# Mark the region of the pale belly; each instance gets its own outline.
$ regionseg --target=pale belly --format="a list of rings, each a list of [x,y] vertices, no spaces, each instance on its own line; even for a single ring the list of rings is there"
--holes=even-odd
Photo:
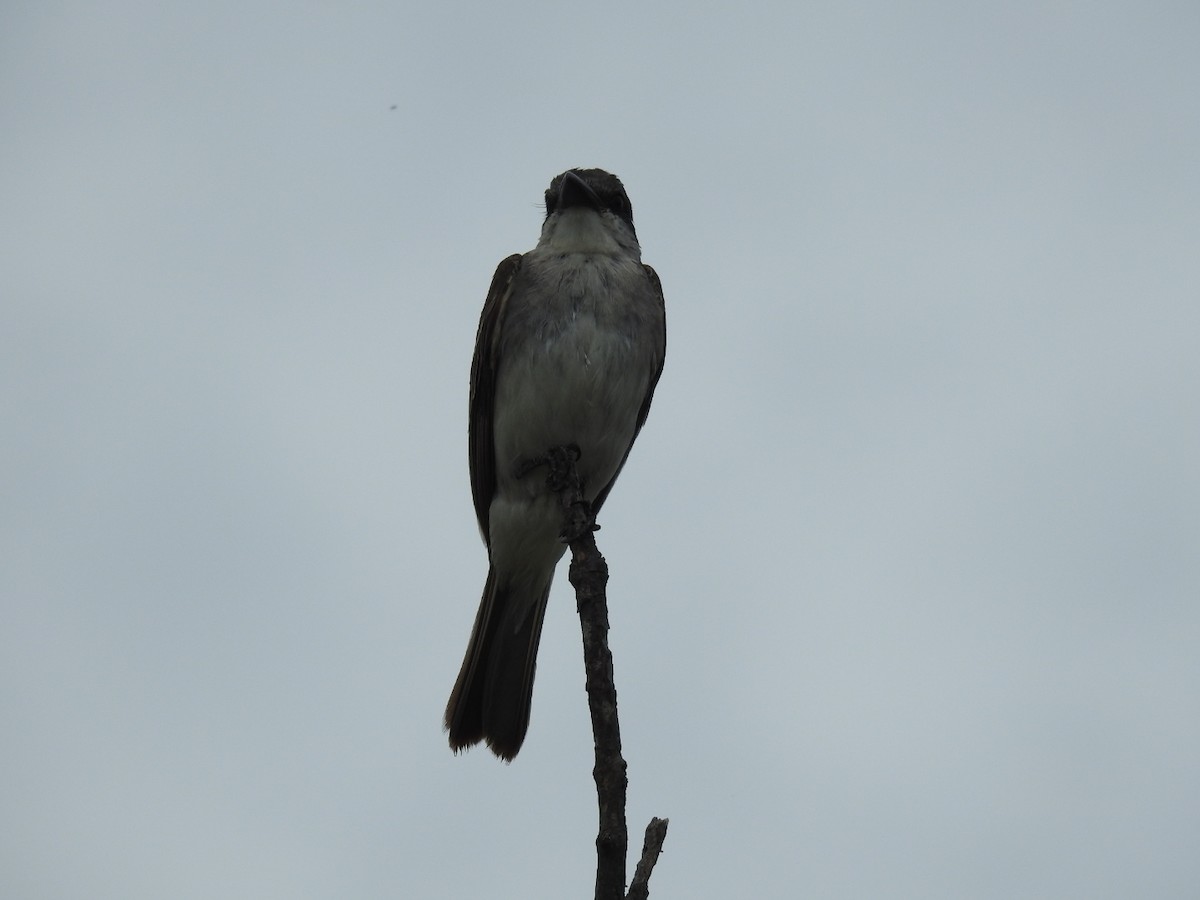
[[[502,367],[497,377],[495,434],[498,492],[517,496],[544,492],[545,469],[522,478],[518,486],[514,473],[521,464],[559,445],[574,444],[580,448],[579,472],[583,480],[585,496],[590,500],[613,478],[633,438],[637,416],[651,379],[650,361],[635,353],[631,341],[617,331],[599,328],[590,316],[581,316],[552,340],[523,348],[526,352],[513,354],[521,363]]]

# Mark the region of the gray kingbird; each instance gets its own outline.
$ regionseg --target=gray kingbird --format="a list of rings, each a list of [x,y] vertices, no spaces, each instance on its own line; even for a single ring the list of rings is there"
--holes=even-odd
[[[490,561],[487,579],[465,657],[445,713],[450,746],[456,752],[484,740],[495,755],[510,761],[520,751],[528,726],[537,651],[554,570],[566,547],[560,538],[564,520],[557,496],[546,487],[546,470],[530,466],[554,447],[576,445],[583,493],[594,517],[609,493],[648,414],[665,355],[665,306],[659,277],[642,261],[629,199],[619,178],[600,169],[573,169],[556,176],[545,193],[546,215],[536,249],[504,259],[496,269],[479,322],[471,373],[469,408],[469,466],[474,507]]]

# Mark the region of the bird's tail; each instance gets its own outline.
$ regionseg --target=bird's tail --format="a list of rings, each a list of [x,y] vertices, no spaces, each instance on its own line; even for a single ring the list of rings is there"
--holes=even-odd
[[[551,582],[531,591],[508,585],[499,585],[495,569],[490,566],[487,580],[465,657],[446,709],[444,724],[449,733],[450,747],[457,752],[483,740],[498,757],[511,761],[516,756],[524,740],[528,726],[537,653]]]

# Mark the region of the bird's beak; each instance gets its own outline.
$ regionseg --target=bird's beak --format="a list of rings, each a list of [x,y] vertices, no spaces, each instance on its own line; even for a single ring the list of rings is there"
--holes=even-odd
[[[568,171],[563,177],[560,185],[557,208],[563,210],[572,206],[588,206],[597,211],[602,210],[602,205],[595,191],[578,175],[572,171]]]

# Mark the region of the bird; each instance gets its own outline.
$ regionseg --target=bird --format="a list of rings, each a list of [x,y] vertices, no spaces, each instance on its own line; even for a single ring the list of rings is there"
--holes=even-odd
[[[620,178],[598,168],[574,168],[555,176],[545,192],[545,216],[535,249],[507,257],[497,267],[479,320],[470,378],[468,441],[470,482],[475,513],[488,556],[488,572],[469,643],[443,718],[451,749],[456,753],[483,741],[498,758],[510,763],[520,751],[528,730],[537,653],[553,575],[564,552],[562,507],[536,463],[555,447],[572,447],[583,494],[593,520],[612,488],[647,417],[664,364],[666,345],[665,302],[656,270],[642,262],[630,201]]]

